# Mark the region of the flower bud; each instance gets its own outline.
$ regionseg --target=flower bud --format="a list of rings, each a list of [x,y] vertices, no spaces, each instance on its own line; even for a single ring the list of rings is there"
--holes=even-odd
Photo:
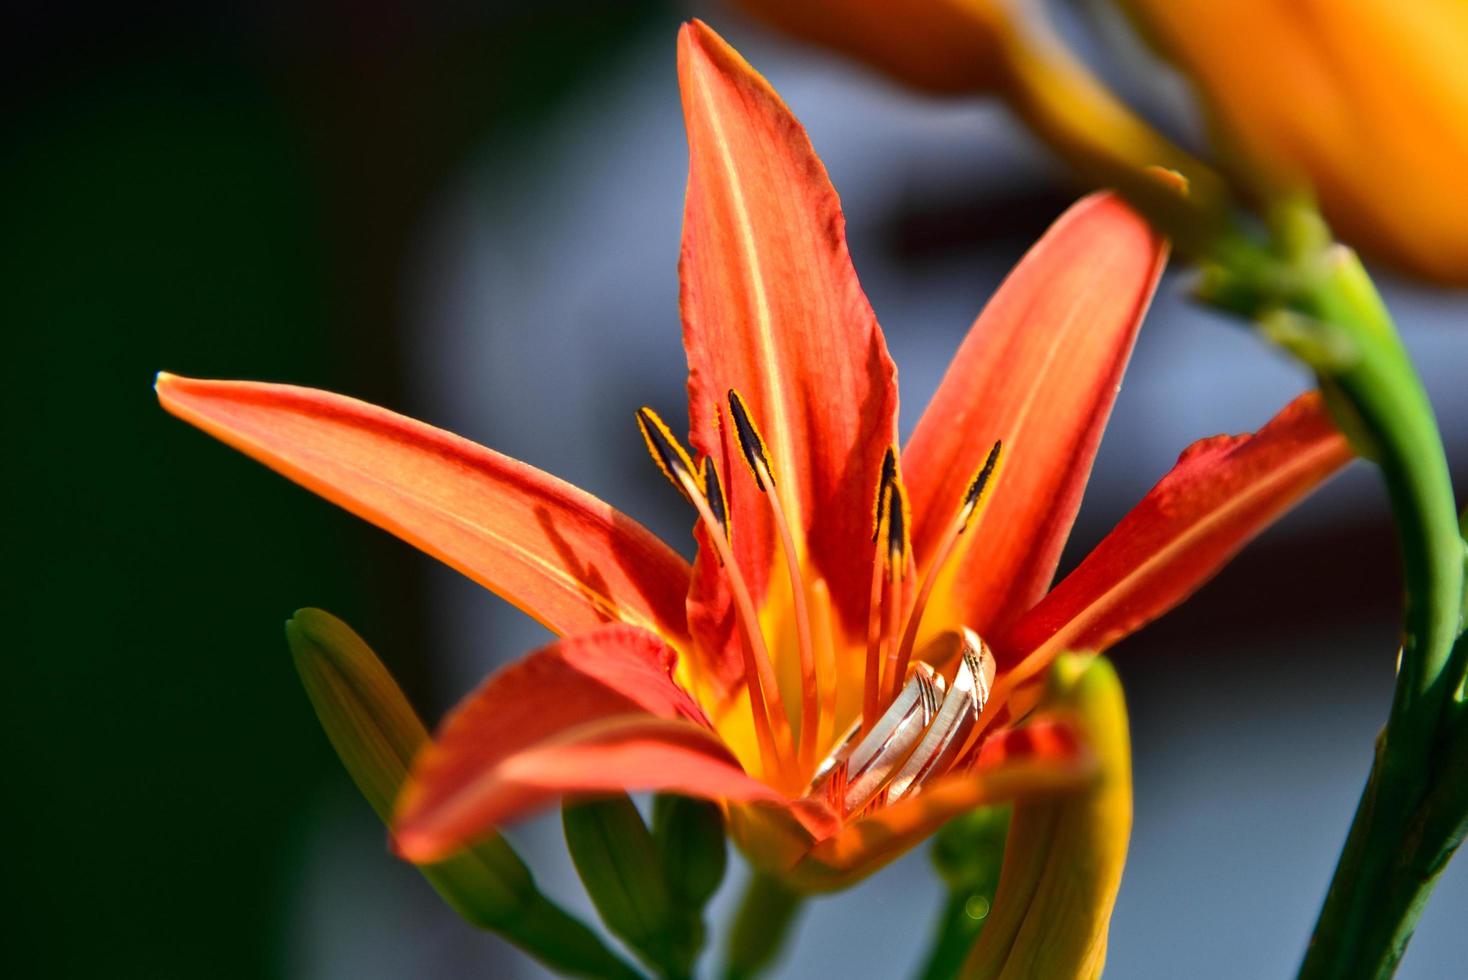
[[[1255,190],[1270,198],[1302,186],[1315,192],[1328,219],[1347,242],[1418,275],[1450,283],[1468,283],[1468,199],[1459,190],[1468,159],[1468,10],[1461,0],[1241,0],[1121,0],[1147,37],[1194,82],[1211,116],[1212,127]]]
[[[745,10],[788,34],[835,49],[869,64],[910,85],[934,91],[951,93],[993,89],[999,84],[1002,59],[998,46],[1002,5],[991,0],[969,0],[960,4],[946,0],[803,0],[794,4],[785,0],[737,0]]]
[[[607,928],[653,964],[664,968],[680,957],[674,937],[677,932],[670,893],[656,844],[634,803],[625,793],[613,796],[567,801],[562,812],[565,838],[572,860],[588,894]]]
[[[962,976],[971,980],[1038,976],[1099,977],[1104,961],[1110,917],[1120,883],[1132,819],[1131,761],[1127,718],[1119,680],[1109,662],[1102,657],[1067,655],[1055,661],[1043,709],[1072,716],[1099,764],[1094,784],[1068,795],[1017,803],[1013,810],[997,894],[978,941],[964,965]]]
[[[429,739],[425,728],[383,664],[361,638],[343,622],[318,609],[302,609],[286,624],[286,633],[298,674],[332,745],[360,791],[385,823],[391,819],[394,801],[414,756]],[[528,869],[503,839],[495,836],[445,861],[419,867],[427,879],[457,911],[473,923],[487,928],[514,915],[536,892]]]

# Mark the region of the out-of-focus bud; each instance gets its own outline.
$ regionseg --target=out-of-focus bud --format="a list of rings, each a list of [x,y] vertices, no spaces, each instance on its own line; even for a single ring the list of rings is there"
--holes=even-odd
[[[318,609],[302,609],[286,624],[286,633],[298,673],[329,740],[360,791],[383,821],[389,822],[396,796],[415,754],[428,740],[428,733],[389,672],[363,640],[343,622]],[[421,866],[423,873],[449,903],[470,920],[486,927],[513,914],[535,891],[530,872],[506,842],[495,836],[463,854],[437,864]]]
[[[1067,655],[1055,661],[1045,702],[1045,710],[1072,714],[1098,761],[1098,778],[1091,787],[1068,796],[1016,804],[1010,822],[1003,866],[992,910],[960,975],[971,980],[1029,977],[1099,977],[1104,963],[1109,922],[1122,874],[1132,819],[1131,761],[1127,717],[1120,683],[1110,663],[1101,657]]]
[[[998,47],[1002,4],[993,0],[786,0],[737,0],[739,6],[771,25],[795,37],[826,46],[867,63],[908,84],[933,91],[951,93],[978,91],[997,87],[1002,77],[1002,57]]]
[[[286,622],[286,634],[298,674],[331,744],[365,798],[385,823],[391,819],[395,798],[416,752],[428,741],[428,733],[389,672],[363,640],[343,622],[318,609],[302,609]],[[538,889],[529,870],[504,838],[495,835],[443,861],[417,867],[435,889],[469,923],[497,932],[557,970],[576,976],[629,978],[639,975],[608,950],[590,930],[549,901]]]
[[[784,32],[854,57],[909,85],[942,93],[991,92],[1004,99],[1027,126],[1067,160],[1090,182],[1160,205],[1168,233],[1207,239],[1219,223],[1229,194],[1212,169],[1163,137],[1114,95],[1063,44],[1048,21],[1042,4],[995,0],[733,0],[737,5]],[[1190,193],[1181,193],[1182,184],[1155,181],[1156,167],[1181,174]]]
[[[1468,170],[1468,5],[1458,0],[1179,0],[1121,0],[1150,40],[1194,82],[1240,175],[1270,197],[1303,185],[1314,190],[1328,219],[1347,241],[1413,273],[1446,282],[1468,283],[1468,196],[1461,194],[1462,174]]]

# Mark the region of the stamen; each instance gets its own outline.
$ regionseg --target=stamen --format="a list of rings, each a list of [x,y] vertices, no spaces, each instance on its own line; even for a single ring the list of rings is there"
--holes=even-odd
[[[783,781],[790,781],[791,771],[778,746],[789,742],[788,722],[755,608],[746,583],[736,564],[727,532],[727,523],[716,516],[713,507],[696,478],[688,455],[655,411],[647,406],[637,412],[638,424],[654,460],[679,490],[696,507],[725,570],[744,640],[741,645],[754,725],[764,769],[770,773],[778,773]],[[706,460],[705,473],[712,469],[711,461]]]
[[[712,515],[722,530],[726,540],[732,540],[732,533],[728,516],[727,501],[712,456],[704,456],[702,469],[704,493]]]
[[[895,699],[906,675],[907,659],[899,659],[899,637],[905,609],[904,587],[910,550],[908,501],[899,473],[894,466],[890,484],[889,516],[887,531],[887,562],[890,591],[885,603],[884,616],[887,634],[886,650],[885,701]]]
[[[898,663],[900,669],[905,670],[915,644],[924,611],[943,567],[951,556],[961,535],[971,526],[986,499],[985,490],[991,485],[998,470],[1002,454],[1002,441],[995,441],[984,463],[969,483],[961,506],[927,570],[917,599],[909,616],[907,627],[902,640]]]
[[[833,619],[833,610],[829,589],[824,579],[818,576],[811,582],[809,589],[813,636],[816,643],[817,673],[820,690],[820,722],[817,735],[817,746],[829,746],[833,739],[840,693],[839,686],[841,672],[837,660],[838,628]]]
[[[881,642],[884,634],[883,611],[885,553],[888,544],[884,539],[889,525],[890,489],[896,478],[896,448],[889,446],[884,457],[877,486],[873,511],[874,519],[873,539],[874,545],[868,615],[867,650],[864,672],[862,723],[863,730],[869,730],[877,722],[881,690]]]
[[[797,757],[802,768],[808,768],[814,761],[820,722],[819,692],[809,611],[803,579],[789,521],[778,493],[770,492],[775,486],[764,440],[750,417],[745,402],[736,390],[731,388],[727,394],[729,408],[740,447],[754,477],[757,488],[765,492],[779,537],[792,592],[801,678],[800,744]]]
[[[657,413],[649,407],[643,406],[636,414],[637,423],[652,458],[664,475],[682,495],[692,503],[694,499],[690,495],[689,485],[700,487],[697,496],[702,496],[702,489],[695,475],[696,471],[689,455]]]
[[[774,486],[765,442],[752,421],[743,397],[733,388],[726,393],[738,443],[758,487],[762,492],[767,490],[766,482]]]

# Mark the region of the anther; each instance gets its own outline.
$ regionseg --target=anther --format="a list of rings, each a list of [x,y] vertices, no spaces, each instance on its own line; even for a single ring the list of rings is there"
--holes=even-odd
[[[988,454],[984,463],[971,481],[965,494],[960,514],[960,533],[967,529],[978,509],[986,488],[994,475],[1000,461],[1002,450],[1002,440],[996,440]]]
[[[774,481],[764,440],[751,420],[746,403],[738,392],[732,388],[727,391],[727,398],[736,436],[742,453],[754,477],[757,488],[763,491],[767,491],[766,481],[773,487]]]
[[[872,542],[876,543],[879,537],[886,491],[896,476],[896,450],[895,446],[889,446],[884,454],[873,503],[872,518]]]
[[[700,487],[689,455],[656,412],[649,407],[643,406],[636,414],[637,423],[652,458],[664,475],[689,502],[693,502],[689,487]]]
[[[726,540],[733,540],[728,516],[727,503],[717,469],[711,456],[704,456],[702,469],[704,494],[711,513],[723,533]]]

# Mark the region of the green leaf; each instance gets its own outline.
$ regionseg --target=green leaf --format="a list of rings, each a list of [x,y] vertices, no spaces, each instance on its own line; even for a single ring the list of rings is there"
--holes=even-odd
[[[653,799],[652,834],[673,906],[674,946],[682,961],[692,965],[703,950],[707,934],[703,913],[707,903],[722,883],[728,865],[723,813],[717,804],[704,800],[661,793]]]
[[[389,672],[363,640],[342,621],[318,609],[302,609],[286,624],[286,634],[298,673],[325,732],[356,785],[384,823],[390,824],[393,804],[414,756],[428,740],[428,733]],[[539,892],[528,868],[505,840],[497,834],[441,862],[417,867],[450,906],[471,924],[496,932],[555,970],[574,976],[635,978],[640,975],[609,950],[586,925],[563,911]]]
[[[754,980],[778,960],[804,906],[804,897],[788,887],[778,878],[756,871],[748,882],[728,940],[722,976],[727,980]]]
[[[727,853],[723,815],[718,805],[708,801],[667,794],[660,794],[654,798],[652,834],[666,875],[670,892],[676,901],[694,906],[699,912],[721,885],[727,866]]]
[[[625,794],[567,801],[562,810],[563,828],[570,855],[587,892],[607,928],[666,976],[688,976],[691,970],[691,959],[675,940],[678,930],[673,911],[672,898],[655,842],[634,802]]]

